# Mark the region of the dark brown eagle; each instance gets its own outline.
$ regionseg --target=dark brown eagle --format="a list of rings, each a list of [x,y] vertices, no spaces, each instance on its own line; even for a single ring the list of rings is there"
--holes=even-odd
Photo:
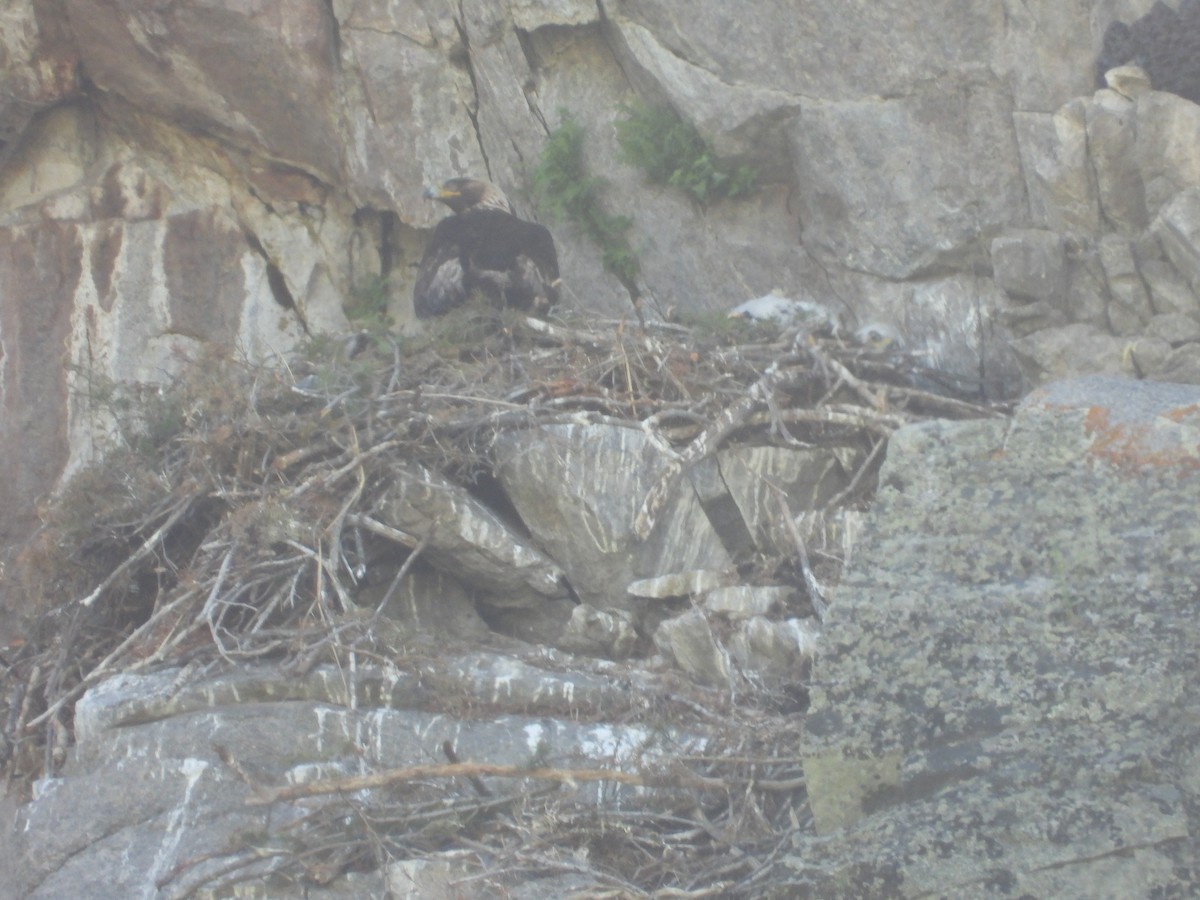
[[[477,290],[496,305],[513,307],[543,316],[558,300],[560,281],[556,249],[550,232],[541,225],[518,218],[501,190],[487,181],[459,177],[424,192],[427,198],[439,200],[449,206],[454,213],[437,224],[419,265],[413,297],[416,316],[424,318],[441,315],[464,303]]]

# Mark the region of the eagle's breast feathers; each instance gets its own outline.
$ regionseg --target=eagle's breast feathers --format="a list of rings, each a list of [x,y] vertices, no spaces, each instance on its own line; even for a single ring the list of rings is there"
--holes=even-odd
[[[560,282],[556,249],[550,232],[541,225],[521,219],[513,213],[505,195],[492,184],[476,179],[456,178],[426,192],[426,196],[446,203],[454,213],[437,224],[420,263],[413,298],[417,317],[429,317],[443,314],[467,301],[473,291],[479,291],[497,306],[511,306],[541,316],[557,302]]]

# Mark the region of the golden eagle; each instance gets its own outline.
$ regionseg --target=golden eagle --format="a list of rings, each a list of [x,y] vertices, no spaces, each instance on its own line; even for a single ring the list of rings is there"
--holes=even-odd
[[[454,213],[437,224],[419,265],[413,298],[416,316],[423,318],[441,315],[464,303],[476,289],[497,306],[509,306],[542,315],[557,302],[560,282],[556,249],[549,231],[544,226],[518,218],[501,190],[487,181],[469,178],[452,178],[436,188],[427,189],[424,196],[444,202]]]

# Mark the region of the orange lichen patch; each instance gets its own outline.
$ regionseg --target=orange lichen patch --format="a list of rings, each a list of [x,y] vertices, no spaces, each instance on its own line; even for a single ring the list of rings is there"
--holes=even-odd
[[[1084,428],[1093,438],[1089,454],[1125,469],[1138,470],[1147,468],[1162,469],[1200,470],[1200,443],[1188,443],[1173,425],[1197,411],[1200,406],[1194,406],[1173,410],[1158,417],[1158,422],[1113,423],[1109,408],[1097,406],[1089,407],[1085,413]]]
[[[1185,406],[1172,411],[1166,414],[1166,417],[1176,422],[1181,422],[1191,417],[1196,417],[1198,423],[1200,423],[1200,403]]]
[[[1087,409],[1085,417],[1085,428],[1089,434],[1107,431],[1110,427],[1110,417],[1108,409],[1103,407],[1094,406]]]

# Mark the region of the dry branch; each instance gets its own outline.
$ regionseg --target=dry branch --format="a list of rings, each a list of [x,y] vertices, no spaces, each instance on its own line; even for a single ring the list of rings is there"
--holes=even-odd
[[[191,498],[179,503],[163,523],[150,536],[146,538],[133,554],[128,557],[109,574],[91,593],[79,601],[81,606],[90,607],[115,581],[138,563],[150,556],[161,543],[164,537],[188,512]]]
[[[333,794],[351,794],[358,791],[392,786],[400,783],[435,778],[451,778],[456,777],[477,778],[482,776],[542,780],[571,784],[581,782],[608,781],[627,785],[642,786],[652,783],[661,786],[671,782],[660,779],[648,779],[640,775],[601,769],[577,769],[529,768],[520,766],[479,763],[448,763],[416,766],[390,770],[369,775],[318,781],[278,788],[257,790],[247,801],[247,805],[261,805],[313,796]]]

